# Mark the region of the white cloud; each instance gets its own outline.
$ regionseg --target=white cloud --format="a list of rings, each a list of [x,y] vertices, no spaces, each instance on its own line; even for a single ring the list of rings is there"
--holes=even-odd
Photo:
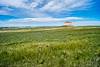
[[[25,4],[25,0],[0,0],[0,4],[7,6],[10,6],[20,8],[28,8],[28,5]]]
[[[16,26],[19,27],[19,26],[52,26],[52,23],[54,26],[60,26],[63,25],[63,22],[65,22],[65,21],[76,20],[76,22],[73,23],[74,26],[95,26],[96,25],[96,26],[100,26],[100,20],[94,21],[94,20],[85,20],[84,21],[82,19],[84,19],[84,18],[79,18],[79,17],[67,17],[67,18],[61,18],[61,19],[58,19],[58,18],[25,18],[25,19],[13,19],[13,20],[9,20],[9,21],[0,21],[0,27],[16,27]],[[47,23],[44,23],[44,22],[47,22]],[[53,23],[53,22],[56,22],[56,23]],[[48,23],[49,21],[50,23]],[[43,22],[43,25],[42,22]],[[3,22],[5,22],[3,23]],[[38,23],[40,23],[38,24]],[[37,22],[38,22],[38,23]],[[47,24],[48,23],[48,24]],[[41,25],[40,24],[41,24]],[[46,24],[47,24],[47,25]],[[48,25],[49,24],[49,25]]]
[[[73,11],[83,9],[87,9],[85,8],[89,7],[90,3],[91,5],[91,0],[62,0],[64,1],[58,0],[53,0],[51,1],[43,7],[40,9],[46,10],[44,11],[56,12],[65,11],[63,10],[68,11]]]
[[[10,13],[8,11],[4,10],[0,10],[0,15],[8,15]]]
[[[46,18],[30,18],[18,19],[12,19],[6,22],[21,22],[19,23],[23,22],[25,23],[36,22],[63,22],[68,21],[72,20],[70,21],[75,20],[83,20],[85,18],[76,17],[72,17],[60,18],[53,18],[50,17]]]
[[[42,3],[43,3],[43,0],[34,0],[34,1],[30,3],[30,7],[34,8],[33,9]]]
[[[33,16],[40,17],[48,17],[46,16],[51,17],[52,17],[52,15],[48,15],[47,11],[48,12],[51,12],[57,14],[55,13],[59,14],[59,12],[67,11],[66,12],[68,13],[72,11],[81,10],[86,9],[88,6],[89,8],[89,6],[92,2],[92,0],[46,0],[47,2],[46,3],[44,2],[45,0],[34,0],[31,2],[28,0],[0,0],[0,4],[4,5],[9,7],[10,6],[17,8],[19,8],[26,9],[27,13],[29,10],[29,14],[30,12]],[[45,5],[40,5],[43,4]],[[42,7],[37,7],[40,6]],[[24,12],[25,14],[25,11]]]
[[[6,7],[2,7],[0,10],[0,15],[10,15],[10,12],[8,12],[13,10],[13,9]]]
[[[49,26],[53,24],[54,24],[54,27],[56,25],[57,27],[57,23],[63,24],[65,21],[69,21],[72,20],[70,21],[75,20],[83,20],[85,18],[77,17],[72,17],[60,18],[56,18],[49,17],[45,18],[31,18],[17,19],[13,19],[5,21],[0,21],[0,26],[4,27],[8,27],[11,26],[9,27],[13,26],[11,27],[15,26],[38,26],[38,22],[39,24],[44,23],[44,24],[44,25],[39,25],[42,26],[46,26],[45,23],[46,24],[48,25],[47,22],[48,24],[49,22]],[[55,21],[55,25],[54,23]],[[34,25],[34,24],[35,24],[36,25]],[[58,26],[59,26],[59,25],[58,24]]]

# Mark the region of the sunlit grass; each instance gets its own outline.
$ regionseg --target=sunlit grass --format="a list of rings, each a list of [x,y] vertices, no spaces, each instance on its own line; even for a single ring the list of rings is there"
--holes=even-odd
[[[100,30],[99,28],[80,29],[76,29],[72,28],[70,29],[64,28],[62,29],[50,30],[46,30],[23,32],[6,32],[0,33],[0,67],[99,67],[100,65]]]

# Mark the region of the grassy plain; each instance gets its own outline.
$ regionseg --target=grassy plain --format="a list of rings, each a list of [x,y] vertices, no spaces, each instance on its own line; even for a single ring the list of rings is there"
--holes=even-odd
[[[49,28],[35,28],[27,29],[5,30],[1,30],[0,33],[0,67],[100,67],[100,28],[98,27],[58,27],[52,28],[53,27]]]

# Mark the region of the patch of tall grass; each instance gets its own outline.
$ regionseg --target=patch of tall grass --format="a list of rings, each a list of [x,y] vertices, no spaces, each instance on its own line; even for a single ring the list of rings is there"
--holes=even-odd
[[[0,33],[0,67],[99,67],[100,65],[100,32],[98,28],[96,29],[68,29],[64,28],[66,29],[53,30],[45,31],[40,31],[22,32],[8,32]]]

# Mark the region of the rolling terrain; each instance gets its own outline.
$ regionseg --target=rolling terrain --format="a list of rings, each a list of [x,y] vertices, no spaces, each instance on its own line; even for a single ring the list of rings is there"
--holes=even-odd
[[[95,27],[96,26],[92,27],[43,27],[37,28],[19,29],[1,29],[0,32],[0,67],[100,67],[100,27]]]

